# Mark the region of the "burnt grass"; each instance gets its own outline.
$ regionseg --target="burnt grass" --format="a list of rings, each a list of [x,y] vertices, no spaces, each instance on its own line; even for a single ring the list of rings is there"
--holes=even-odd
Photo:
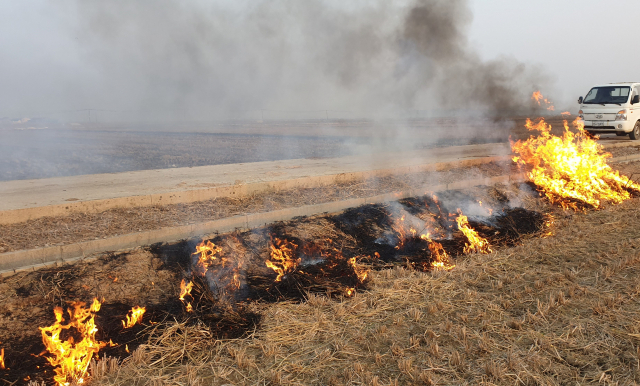
[[[13,292],[23,312],[15,312],[6,306],[0,308],[4,317],[20,324],[12,333],[0,332],[0,347],[5,347],[8,370],[0,372],[0,378],[10,383],[29,379],[51,383],[53,370],[44,357],[44,348],[38,328],[53,324],[53,306],[67,307],[73,300],[89,303],[94,296],[104,300],[95,320],[99,329],[97,340],[115,343],[101,350],[99,354],[117,358],[125,358],[167,322],[176,322],[194,326],[207,326],[213,339],[230,339],[243,337],[260,326],[261,316],[252,304],[287,301],[300,302],[315,294],[332,298],[350,296],[349,290],[367,289],[367,281],[361,282],[349,258],[355,258],[361,270],[380,270],[409,265],[418,270],[428,269],[432,260],[427,241],[414,237],[409,238],[397,249],[398,240],[392,229],[399,208],[414,216],[433,216],[446,232],[448,237],[437,240],[454,259],[461,259],[466,239],[454,225],[456,209],[451,203],[467,206],[476,201],[471,194],[454,191],[439,194],[439,202],[428,196],[405,199],[396,203],[367,205],[347,210],[340,214],[298,218],[269,225],[253,231],[221,235],[213,238],[212,242],[223,247],[223,257],[242,262],[240,289],[231,293],[221,281],[228,279],[228,273],[203,277],[195,273],[195,246],[202,240],[185,240],[177,243],[152,245],[146,249],[147,260],[141,260],[134,254],[106,254],[96,261],[40,270],[3,279],[5,283],[14,280]],[[541,213],[521,208],[511,208],[506,194],[494,188],[488,188],[486,196],[494,212],[486,216],[469,216],[470,225],[495,248],[514,245],[524,236],[540,234],[548,217]],[[263,263],[269,258],[269,248],[275,237],[296,244],[295,257],[301,259],[299,266],[276,281],[276,273]],[[131,308],[138,305],[147,307],[141,324],[125,330],[122,323]],[[190,280],[194,286],[189,299],[195,309],[186,313],[185,306],[178,298],[181,279]],[[105,286],[116,287],[123,276],[136,283],[131,286],[104,292]],[[35,304],[45,305],[39,312],[30,314],[28,309]]]

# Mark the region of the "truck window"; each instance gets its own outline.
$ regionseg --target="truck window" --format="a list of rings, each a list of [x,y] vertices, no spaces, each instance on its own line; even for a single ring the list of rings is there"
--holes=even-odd
[[[588,104],[601,104],[614,103],[619,104],[627,102],[631,89],[626,86],[622,87],[618,86],[607,86],[603,87],[596,87],[592,88],[584,99],[583,103]]]

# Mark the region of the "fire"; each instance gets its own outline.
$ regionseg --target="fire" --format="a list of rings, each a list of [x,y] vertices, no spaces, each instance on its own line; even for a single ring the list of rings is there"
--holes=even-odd
[[[434,218],[430,218],[425,221],[410,215],[408,219],[404,214],[392,223],[392,228],[396,233],[398,238],[398,242],[395,248],[399,250],[403,248],[406,242],[411,238],[419,238],[425,240],[429,240],[435,235],[434,237],[443,236],[442,231],[439,227]],[[435,203],[439,206],[436,196],[433,196]]]
[[[274,238],[271,243],[270,248],[270,259],[265,262],[266,266],[274,270],[277,274],[275,281],[277,282],[281,281],[282,277],[288,273],[294,271],[301,262],[301,258],[295,258],[294,255],[298,245],[290,241],[276,238]]]
[[[402,215],[401,217],[394,221],[392,225],[392,229],[397,233],[398,237],[398,244],[394,247],[397,249],[401,249],[404,245],[407,240],[412,237],[417,237],[419,232],[417,230],[413,225],[409,225],[405,222],[406,218],[406,215]]]
[[[433,269],[440,270],[451,270],[456,267],[451,261],[450,257],[441,244],[437,242],[431,241],[429,244],[429,249],[431,252],[432,259],[431,266]]]
[[[98,330],[95,323],[95,315],[100,309],[101,303],[95,298],[89,309],[85,308],[85,303],[77,302],[72,304],[73,308],[67,310],[70,318],[68,324],[62,324],[64,319],[62,307],[53,308],[56,320],[52,326],[40,328],[45,348],[52,355],[46,358],[52,366],[56,367],[54,379],[58,386],[67,386],[73,382],[80,383],[84,382],[89,364],[94,355],[107,343],[95,340],[95,335]],[[60,336],[63,330],[73,329],[79,333],[81,339],[77,344],[72,336],[63,342]]]
[[[185,302],[185,296],[189,295],[190,297],[191,295],[191,291],[193,287],[193,283],[188,281],[188,284],[184,278],[181,282],[180,287],[180,295],[179,300],[181,300],[184,304]],[[187,312],[193,312],[193,308],[190,302],[186,302],[186,308]]]
[[[5,368],[6,370],[5,363],[5,352],[3,347],[1,350],[0,348],[0,369],[4,370]]]
[[[467,238],[468,240],[464,248],[464,253],[485,253],[485,254],[493,252],[487,240],[479,236],[477,232],[469,225],[467,216],[463,215],[460,209],[457,210],[459,214],[456,220],[459,228]]]
[[[603,152],[603,147],[593,139],[588,137],[581,119],[576,119],[573,123],[578,133],[571,132],[566,120],[564,124],[564,135],[560,137],[550,134],[551,126],[541,119],[535,125],[529,118],[525,126],[530,130],[534,130],[540,133],[537,137],[532,136],[524,142],[520,140],[512,144],[512,151],[517,155],[512,158],[514,162],[531,168],[527,175],[530,181],[540,188],[551,202],[558,204],[564,208],[578,210],[576,203],[578,201],[597,209],[601,207],[602,199],[617,204],[631,197],[630,191],[640,192],[640,186],[611,168],[606,161],[612,154]]]
[[[545,227],[550,229],[549,232],[545,233],[542,237],[542,238],[546,238],[553,235],[553,231],[551,229],[553,226],[555,222],[555,218],[551,215],[547,215],[547,219],[545,222]]]
[[[350,265],[357,276],[360,283],[362,283],[367,279],[369,271],[365,269],[359,268],[356,261],[356,257],[353,257],[348,260],[349,265]]]
[[[571,113],[567,111],[563,112],[560,114],[563,116],[571,116]]]
[[[223,254],[223,248],[207,240],[203,240],[200,244],[196,246],[196,250],[192,255],[197,257],[197,261],[193,262],[194,267],[193,274],[200,276],[205,278],[211,288],[220,299],[230,300],[235,297],[235,292],[242,287],[244,279],[244,249],[241,242],[238,238],[233,237],[226,239],[226,246]]]
[[[535,91],[532,95],[531,99],[536,101],[539,106],[542,106],[542,101],[544,104],[543,108],[545,106],[547,110],[551,111],[555,111],[555,108],[551,101],[547,100],[549,99],[544,98],[540,91]]]
[[[222,252],[222,248],[216,245],[210,241],[203,241],[198,245],[196,247],[196,251],[193,255],[201,254],[196,265],[203,273],[206,272],[209,267],[220,259],[218,255]]]
[[[126,315],[126,323],[123,319],[122,323],[124,328],[130,328],[134,326],[136,324],[141,322],[143,316],[146,311],[145,307],[134,306],[130,312],[129,312],[132,316]]]

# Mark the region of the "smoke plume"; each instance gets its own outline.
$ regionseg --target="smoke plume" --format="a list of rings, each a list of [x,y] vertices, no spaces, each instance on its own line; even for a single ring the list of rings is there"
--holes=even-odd
[[[90,102],[97,106],[144,111],[151,116],[201,119],[230,116],[242,111],[263,109],[304,111],[321,109],[355,111],[361,116],[414,109],[443,109],[480,111],[493,116],[531,108],[530,93],[547,81],[540,71],[508,58],[484,62],[468,43],[466,33],[472,17],[466,0],[363,1],[343,2],[327,0],[278,0],[218,2],[164,0],[114,1],[85,0],[67,4],[79,17],[75,31],[87,65],[95,69],[98,79],[91,83]]]

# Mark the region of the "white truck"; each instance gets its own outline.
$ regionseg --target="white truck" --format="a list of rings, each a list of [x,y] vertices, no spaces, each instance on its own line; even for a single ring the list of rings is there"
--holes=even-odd
[[[620,136],[628,135],[633,140],[640,140],[640,83],[634,82],[623,82],[596,86],[591,89],[586,96],[578,99],[580,106],[579,116],[584,122],[585,130],[591,133],[614,133]]]

